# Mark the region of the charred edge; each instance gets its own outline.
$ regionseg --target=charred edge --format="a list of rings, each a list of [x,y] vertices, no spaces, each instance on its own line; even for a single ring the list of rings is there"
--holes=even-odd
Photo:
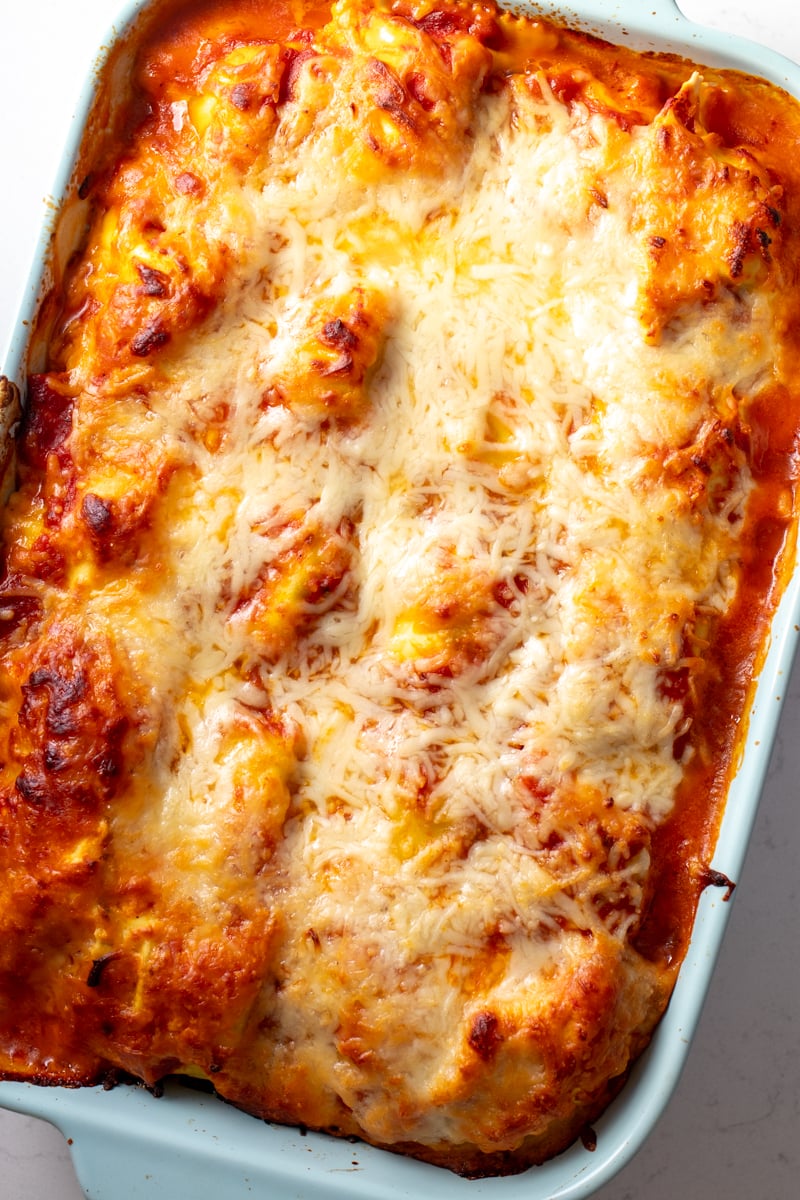
[[[584,1149],[590,1152],[596,1151],[598,1141],[596,1132],[592,1127],[587,1125],[581,1131],[579,1136]]]
[[[230,94],[230,98],[233,105],[242,112],[245,112],[252,108],[256,97],[255,89],[252,83],[244,82],[240,82],[233,86]]]
[[[136,269],[142,281],[142,291],[146,296],[163,297],[168,294],[169,286],[169,277],[160,271],[141,263],[136,263]]]
[[[113,521],[111,508],[106,501],[96,494],[88,492],[84,497],[81,507],[81,513],[84,520],[91,532],[97,535],[101,535],[109,531]]]
[[[13,419],[18,414],[20,407],[20,395],[19,390],[15,384],[5,376],[0,375],[0,410],[8,410]]]
[[[326,323],[322,331],[321,339],[325,344],[342,351],[353,350],[358,344],[358,337],[339,317]]]
[[[35,805],[42,805],[47,802],[49,795],[49,787],[47,779],[41,772],[37,773],[32,771],[24,770],[16,779],[14,784],[15,790],[27,803]]]
[[[135,1079],[130,1074],[119,1068],[110,1068],[104,1075],[101,1082],[104,1091],[110,1091],[121,1084],[134,1083]]]
[[[723,901],[729,901],[736,887],[736,883],[732,881],[723,873],[711,868],[704,868],[700,877],[701,891],[710,886],[726,889]]]
[[[110,952],[93,961],[86,980],[86,986],[93,988],[98,987],[101,981],[106,968],[118,955],[117,952]]]
[[[27,683],[23,685],[22,689],[27,701],[30,691],[43,687],[49,692],[49,708],[46,723],[48,731],[54,734],[73,732],[74,726],[70,723],[66,729],[58,721],[70,708],[83,699],[87,691],[87,680],[85,674],[79,669],[71,676],[67,676],[52,668],[42,667],[32,672]]]
[[[491,1012],[482,1012],[477,1014],[473,1021],[468,1040],[471,1047],[479,1057],[485,1061],[493,1058],[502,1041],[502,1037],[497,1016]]]
[[[130,346],[131,353],[137,357],[146,357],[167,343],[170,339],[170,333],[164,329],[160,320],[156,319],[139,332],[131,341]]]

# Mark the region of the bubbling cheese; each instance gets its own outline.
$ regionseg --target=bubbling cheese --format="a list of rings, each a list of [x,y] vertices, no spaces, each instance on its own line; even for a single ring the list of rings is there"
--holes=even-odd
[[[688,729],[683,705],[662,687],[664,671],[682,666],[687,628],[698,609],[722,614],[736,588],[735,526],[751,488],[747,467],[737,468],[719,512],[680,510],[660,463],[697,430],[732,386],[768,371],[773,352],[768,309],[757,300],[726,298],[693,312],[691,329],[649,345],[637,310],[639,281],[629,247],[636,199],[627,178],[648,128],[622,139],[616,126],[556,101],[545,80],[516,79],[478,103],[477,136],[445,183],[409,174],[401,189],[343,183],[325,132],[282,151],[278,128],[273,169],[263,186],[244,185],[257,230],[244,273],[266,285],[233,289],[214,321],[166,364],[168,382],[156,401],[173,423],[220,403],[228,413],[219,449],[196,448],[197,479],[170,536],[177,595],[196,606],[195,653],[220,659],[213,691],[187,708],[178,689],[172,702],[190,731],[191,772],[171,774],[169,806],[147,817],[147,844],[168,851],[179,830],[195,844],[197,791],[210,789],[218,768],[208,724],[237,691],[242,657],[259,677],[258,705],[292,717],[305,742],[274,867],[283,882],[286,970],[293,979],[308,924],[346,960],[364,938],[388,979],[429,961],[470,961],[499,938],[508,948],[484,999],[491,1004],[562,971],[564,929],[624,942],[639,917],[649,861],[646,848],[615,865],[590,851],[554,868],[547,846],[572,837],[570,825],[549,821],[545,840],[530,821],[536,797],[567,796],[585,817],[597,803],[634,814],[648,831],[669,816],[683,771],[675,740]],[[363,412],[352,421],[293,407],[290,379],[282,403],[264,405],[320,295],[330,309],[356,287],[384,296],[383,353],[366,382]],[[266,669],[232,617],[243,593],[290,551],[300,525],[335,531],[352,524],[352,556],[344,588],[333,604],[308,606],[306,630]],[[260,1004],[305,1045],[343,985],[330,982],[290,1017],[269,989]],[[437,1006],[437,972],[415,982],[414,1003],[428,1013],[433,1042],[451,1010]],[[366,1127],[401,1137],[397,1119],[369,1124],[382,1084],[361,1082],[362,1101],[348,1100]],[[471,580],[485,593],[470,634],[449,616]],[[433,1142],[443,1135],[442,1118],[426,1108],[413,1136]],[[442,1036],[442,1054],[426,1053],[427,1072],[447,1073],[453,1042]],[[602,175],[607,200],[597,212],[587,206],[586,189]],[[405,1093],[421,1106],[427,1083],[411,1075]],[[735,305],[748,337],[732,340],[728,310]]]
[[[629,253],[633,204],[618,130],[578,107],[570,113],[546,86],[515,79],[503,93],[482,98],[476,123],[481,132],[448,185],[411,175],[404,181],[402,204],[388,205],[382,183],[343,196],[325,136],[292,146],[265,185],[246,199],[260,233],[246,271],[269,282],[258,297],[250,287],[234,290],[216,319],[168,367],[169,382],[157,399],[164,418],[224,403],[229,413],[220,450],[197,449],[197,481],[171,536],[177,595],[197,605],[197,653],[216,647],[223,670],[208,698],[187,708],[179,691],[173,701],[191,730],[191,755],[215,741],[203,728],[221,703],[219,687],[239,689],[234,663],[249,652],[229,617],[241,593],[291,546],[297,519],[332,530],[349,518],[355,527],[349,594],[317,619],[276,670],[263,671],[261,704],[293,715],[306,739],[280,859],[292,910],[314,912],[317,928],[366,919],[382,955],[402,963],[432,955],[476,953],[493,929],[515,937],[563,923],[590,931],[607,922],[619,934],[619,908],[599,903],[622,888],[635,915],[647,858],[595,878],[591,897],[552,877],[530,846],[526,775],[547,791],[592,789],[653,827],[669,814],[683,769],[672,748],[687,726],[682,706],[660,687],[663,669],[681,665],[683,627],[699,606],[722,613],[736,584],[735,547],[727,510],[744,505],[750,483],[746,469],[737,472],[728,508],[703,517],[674,511],[670,486],[651,467],[664,448],[689,437],[736,375],[745,378],[767,370],[773,351],[765,309],[748,304],[746,342],[730,346],[724,302],[695,313],[691,332],[656,348],[647,344],[637,312],[637,273]],[[368,383],[365,416],[320,432],[320,421],[285,404],[265,409],[263,396],[283,366],[299,317],[318,297],[365,285],[384,293],[388,315],[382,359]],[[388,654],[399,613],[422,620],[425,588],[440,583],[453,604],[467,576],[488,583],[487,650],[449,672]],[[487,836],[455,860],[429,854],[430,823],[487,830]],[[176,821],[192,837],[192,825],[171,809],[151,812],[149,841],[173,845]],[[192,813],[198,768],[173,776],[170,804]],[[608,200],[600,213],[587,212],[585,188],[602,173]],[[493,600],[490,587],[517,579],[509,611]],[[425,819],[398,842],[397,828],[422,805]],[[679,620],[653,623],[653,597]],[[647,129],[630,136],[624,149],[632,161]],[[557,941],[544,941],[535,958],[559,953]],[[443,600],[432,617],[448,637]],[[492,415],[507,433],[492,442]]]
[[[535,761],[554,783],[565,773],[607,789],[617,802],[659,820],[668,814],[681,769],[671,750],[683,726],[680,706],[658,691],[661,670],[680,664],[681,626],[699,604],[722,613],[735,585],[735,551],[727,514],[747,501],[747,469],[737,471],[728,507],[698,523],[693,512],[675,513],[669,483],[653,473],[653,462],[674,440],[688,439],[732,380],[768,370],[773,351],[766,311],[755,302],[747,316],[748,339],[732,347],[722,302],[696,314],[692,333],[657,349],[646,344],[636,312],[636,272],[626,252],[632,219],[624,159],[608,169],[619,136],[579,109],[571,114],[544,89],[537,101],[521,85],[481,101],[480,130],[449,200],[426,179],[406,179],[402,214],[387,216],[380,189],[364,190],[354,210],[329,185],[331,166],[315,141],[293,148],[293,176],[268,183],[250,203],[266,231],[288,210],[280,247],[268,253],[269,287],[258,308],[251,289],[234,293],[216,324],[183,352],[159,401],[172,414],[223,399],[230,409],[222,450],[199,457],[197,486],[177,526],[180,591],[196,599],[204,615],[202,639],[225,645],[230,605],[264,565],[280,555],[296,515],[333,530],[347,517],[357,526],[351,597],[318,620],[310,637],[329,669],[319,672],[308,653],[293,654],[290,672],[272,676],[266,690],[275,708],[297,704],[312,728],[307,798],[322,809],[347,769],[373,788],[379,770],[353,731],[344,765],[334,736],[345,711],[353,729],[409,711],[422,732],[437,729],[446,747],[439,777],[459,767],[467,743],[476,765],[472,786],[444,787],[452,809],[492,808],[499,784],[513,785],[500,763]],[[389,313],[384,355],[370,382],[366,417],[320,434],[305,415],[263,406],[263,395],[284,358],[285,330],[312,297],[366,281],[385,292]],[[510,616],[499,605],[487,661],[433,687],[414,664],[387,663],[386,652],[398,614],[455,566],[478,579],[525,581]],[[609,200],[599,217],[587,214],[581,182],[603,171]],[[682,617],[652,627],[652,597]],[[508,440],[491,442],[492,414],[504,413]],[[409,247],[384,268],[383,243]],[[217,587],[228,571],[231,597],[221,601]],[[209,536],[209,514],[226,536]]]

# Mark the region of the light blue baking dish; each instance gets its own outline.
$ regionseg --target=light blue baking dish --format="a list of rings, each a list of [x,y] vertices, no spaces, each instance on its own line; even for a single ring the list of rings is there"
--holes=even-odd
[[[638,1150],[661,1115],[675,1087],[694,1034],[731,907],[719,889],[707,889],[701,900],[692,941],[667,1013],[620,1096],[596,1125],[597,1149],[590,1152],[579,1143],[549,1163],[510,1178],[468,1181],[445,1171],[366,1146],[262,1123],[200,1092],[172,1083],[158,1100],[144,1089],[122,1086],[114,1090],[41,1088],[26,1084],[0,1083],[0,1105],[50,1121],[68,1138],[79,1179],[90,1200],[142,1200],[169,1195],[204,1200],[243,1200],[258,1195],[274,1200],[520,1200],[584,1200],[612,1178]],[[683,17],[673,0],[578,0],[570,7],[520,2],[518,8],[559,15],[569,22],[635,48],[674,52],[712,65],[727,66],[762,75],[800,97],[800,68],[772,51],[730,35],[698,27]],[[800,570],[795,570],[773,623],[770,646],[760,677],[741,766],[730,792],[713,866],[732,880],[740,874],[776,732],[784,681],[791,670],[800,628]],[[24,301],[2,371],[22,383],[28,357],[28,330],[48,278],[52,230],[42,231]],[[94,78],[85,86],[53,193],[64,202],[74,196],[74,166],[82,133],[95,93]],[[134,23],[144,4],[139,0],[117,3],[114,26],[104,44],[109,49]]]

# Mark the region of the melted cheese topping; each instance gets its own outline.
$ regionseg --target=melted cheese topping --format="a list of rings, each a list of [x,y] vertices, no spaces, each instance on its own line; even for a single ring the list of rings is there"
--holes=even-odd
[[[209,1075],[224,1095],[263,1115],[349,1131],[473,1172],[543,1157],[573,1137],[649,1034],[668,997],[675,964],[642,958],[634,944],[652,892],[651,845],[704,746],[693,705],[715,636],[742,591],[742,543],[756,486],[745,440],[748,404],[774,382],[784,351],[777,299],[780,192],[767,171],[701,125],[723,83],[691,73],[648,113],[625,120],[598,83],[566,99],[564,80],[534,59],[559,44],[556,27],[499,18],[488,7],[402,8],[340,0],[327,24],[273,43],[227,35],[197,51],[188,86],[176,71],[129,155],[108,178],[84,255],[71,275],[43,396],[65,423],[30,422],[21,485],[6,517],[9,577],[42,614],[10,650],[8,795],[50,807],[48,773],[81,735],[98,784],[63,800],[98,814],[66,835],[71,871],[83,864],[82,924],[68,935],[71,1002],[91,1014],[80,1033],[91,1056],[151,1080],[176,1069]],[[102,677],[113,691],[65,749],[55,717],[92,695]],[[5,1053],[10,1072],[44,1071],[25,1033]],[[168,40],[139,67],[146,89],[172,51]],[[15,884],[24,893],[36,870],[24,859]],[[113,771],[99,760],[109,739],[118,747]]]

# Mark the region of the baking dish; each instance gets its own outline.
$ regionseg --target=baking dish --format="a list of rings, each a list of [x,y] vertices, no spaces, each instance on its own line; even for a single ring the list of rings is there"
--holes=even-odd
[[[645,1113],[645,1120],[640,1114],[637,1122],[629,1122],[630,1113],[622,1119],[623,1141],[629,1145],[635,1144],[637,1139],[631,1136],[631,1132],[647,1126],[646,1116],[648,1107],[643,1098],[649,1094],[655,1097],[654,1101],[648,1101],[651,1109],[658,1108],[659,1099],[668,1088],[669,1078],[676,1065],[678,1056],[670,1049],[668,1041],[666,1054],[669,1059],[669,1070],[662,1072],[660,1063],[655,1076],[657,1083],[648,1094],[647,1081],[653,1078],[649,1066],[638,1074],[644,1082],[644,1091],[635,1091],[631,1098],[631,1109],[641,1108]],[[671,12],[662,18],[661,24],[657,27],[655,22],[637,31],[634,27],[634,21],[628,28],[628,33],[641,45],[653,44],[672,49],[684,49],[698,57],[712,58],[711,52],[704,54],[698,42],[680,41],[680,27],[674,14]],[[357,1159],[362,1170],[358,1173],[363,1187],[372,1195],[382,1194],[380,1178],[368,1179],[375,1152],[368,1154],[360,1149],[354,1154],[345,1148],[343,1158],[339,1148],[325,1149],[326,1162],[331,1164],[334,1169],[347,1169],[352,1157]],[[575,1187],[580,1188],[576,1191],[571,1184],[566,1192],[562,1188],[554,1193],[553,1188],[560,1186],[554,1180],[544,1185],[549,1194],[577,1195],[585,1193],[585,1186],[594,1186],[601,1178],[594,1169],[599,1161],[599,1155],[595,1155],[594,1160],[588,1158],[584,1152],[580,1152],[576,1161],[569,1169],[574,1176],[577,1171]],[[427,1172],[419,1175],[420,1168],[410,1166],[409,1173],[405,1171],[406,1164],[391,1162],[391,1176],[398,1186],[391,1189],[391,1194],[403,1194],[398,1187],[408,1190],[413,1187],[419,1190],[423,1185],[428,1194],[435,1195],[439,1183]],[[725,836],[728,826],[724,828],[717,865],[728,874],[734,876],[738,873],[739,862],[737,858],[740,854],[747,823],[747,817],[740,821],[740,829],[731,831],[730,848],[725,857]],[[679,1002],[679,996],[683,993],[676,994],[670,1016],[678,1010],[677,1019],[680,1023],[677,1027],[680,1036],[686,1037],[693,1024],[694,1013],[699,1000],[699,992],[689,989],[683,1007],[683,1016]],[[131,1108],[131,1093],[115,1093],[113,1100],[115,1105],[119,1102],[123,1107],[118,1111],[109,1106],[106,1110],[110,1126],[117,1122],[119,1115],[134,1128],[138,1127],[137,1110]],[[749,795],[757,790],[765,760],[762,756],[760,763],[750,764],[742,776],[741,789]],[[715,948],[716,929],[720,930],[724,915],[724,909],[721,918],[710,917],[710,932],[705,942],[699,943],[700,959],[705,955],[709,961]],[[249,1157],[245,1146],[239,1144],[232,1125],[230,1129],[220,1127],[217,1137],[232,1138],[231,1151],[239,1162],[247,1162]],[[771,723],[766,721],[762,730],[754,728],[751,734],[751,744],[759,746],[759,753],[763,756],[768,738],[771,732]],[[302,1161],[302,1145],[295,1134],[293,1140],[289,1138],[287,1160],[288,1165],[287,1185],[294,1169],[293,1160],[299,1154]],[[600,13],[586,13],[588,25],[614,37],[614,30],[608,26]],[[281,1161],[285,1155],[270,1143],[262,1142],[259,1134],[257,1152],[267,1151],[270,1156],[274,1155],[277,1161]],[[609,1126],[604,1125],[601,1137],[601,1146],[606,1145],[611,1146],[616,1135],[613,1120]],[[203,1101],[201,1109],[203,1123],[210,1131],[213,1112],[217,1110]],[[778,650],[778,665],[775,670],[780,670],[780,653],[789,654],[788,638],[776,636],[775,647],[784,646],[784,650]],[[329,1194],[353,1194],[360,1189],[352,1187],[352,1178],[340,1189],[335,1188]],[[771,659],[765,668],[764,683],[768,696],[771,689]],[[737,65],[744,65],[745,59],[732,57],[726,60],[725,55],[717,55],[714,61],[727,61]],[[737,801],[735,808],[740,817],[748,806]],[[232,1190],[233,1184],[226,1176],[226,1194],[234,1194]],[[493,1185],[468,1185],[473,1190],[481,1191],[485,1187],[491,1189]],[[178,1119],[179,1126],[185,1123],[186,1113],[181,1110]],[[535,1178],[537,1183],[544,1178],[545,1171],[536,1171]],[[455,1183],[448,1177],[442,1185],[449,1190]],[[166,1113],[162,1111],[156,1116],[160,1123],[166,1118]],[[651,1053],[649,1059],[659,1063],[658,1053]],[[712,904],[709,909],[712,914],[719,908],[719,904]],[[685,969],[684,976],[692,969],[691,958]],[[145,1110],[150,1103],[149,1098],[140,1097],[145,1101]],[[101,1103],[108,1106],[110,1098],[104,1098]],[[248,1164],[247,1172],[251,1180],[253,1176]],[[213,1127],[216,1131],[216,1116],[213,1116]],[[530,1194],[528,1181],[524,1194]],[[13,369],[15,364],[13,358],[9,366]],[[789,599],[783,608],[791,607]],[[626,1105],[622,1104],[620,1111],[624,1113]],[[249,1129],[253,1130],[253,1123],[248,1121]],[[736,795],[736,791],[731,799],[731,808]],[[71,1094],[65,1101],[75,1099]],[[748,760],[752,751],[752,747],[748,751]],[[172,1112],[179,1112],[173,1105]],[[44,1115],[52,1115],[41,1109]],[[64,1124],[64,1120],[59,1119],[59,1124]],[[191,1096],[187,1102],[193,1104]],[[510,1189],[510,1184],[506,1184],[506,1190]],[[705,964],[699,975],[705,971]],[[147,1135],[143,1127],[143,1137]],[[114,1189],[119,1194],[117,1184]],[[226,1119],[232,1115],[227,1112]],[[663,39],[669,34],[668,41]],[[618,1154],[616,1161],[621,1161]],[[610,1162],[615,1162],[612,1155]],[[317,1151],[312,1151],[316,1157]],[[185,1180],[185,1174],[180,1177]],[[190,1107],[189,1112],[194,1110]]]

